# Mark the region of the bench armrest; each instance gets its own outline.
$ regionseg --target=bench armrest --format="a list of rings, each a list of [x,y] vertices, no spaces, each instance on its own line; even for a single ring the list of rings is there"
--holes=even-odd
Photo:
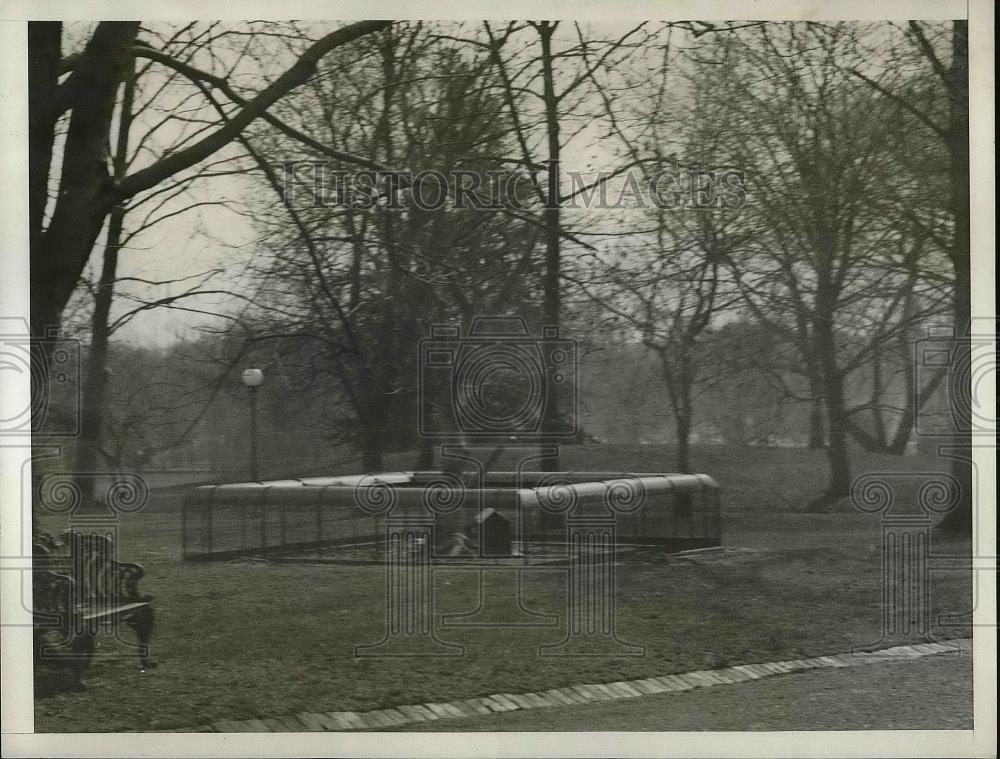
[[[153,596],[141,594],[138,589],[138,582],[145,574],[144,567],[140,564],[132,562],[114,562],[118,585],[119,600],[123,602],[150,602]]]

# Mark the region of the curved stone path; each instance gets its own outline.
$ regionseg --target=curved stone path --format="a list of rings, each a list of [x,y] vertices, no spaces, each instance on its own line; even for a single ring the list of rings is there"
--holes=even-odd
[[[578,685],[522,694],[502,693],[476,698],[447,702],[405,705],[365,712],[308,712],[271,718],[235,721],[225,720],[195,728],[184,728],[169,732],[208,732],[231,733],[264,732],[340,731],[397,728],[412,724],[472,717],[525,709],[549,709],[603,701],[612,701],[745,682],[799,671],[860,666],[912,659],[933,655],[971,652],[971,639],[953,639],[939,642],[894,647],[867,652],[846,653],[813,658],[744,665],[618,682]]]

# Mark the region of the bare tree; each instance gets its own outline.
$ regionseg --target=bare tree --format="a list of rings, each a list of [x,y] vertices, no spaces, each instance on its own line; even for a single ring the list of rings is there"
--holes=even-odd
[[[542,212],[545,246],[545,263],[542,276],[543,320],[547,326],[560,327],[562,313],[562,246],[564,238],[580,245],[580,240],[565,221],[561,208],[570,195],[563,195],[561,187],[563,172],[561,162],[563,148],[582,132],[587,123],[585,114],[593,108],[587,104],[600,86],[594,74],[600,69],[615,67],[634,49],[653,34],[646,23],[640,23],[611,38],[593,35],[576,24],[570,32],[559,21],[510,22],[500,35],[488,23],[484,24],[490,50],[503,86],[503,93],[521,152],[521,165],[535,177],[536,166],[545,165],[546,183],[535,182],[535,189]],[[562,414],[566,412],[557,402],[546,405],[546,418],[542,420],[542,433],[550,435],[560,427]],[[537,38],[538,48],[505,55],[505,48],[513,48],[522,29],[530,29]],[[541,458],[540,467],[546,471],[556,471],[560,468],[557,454]],[[571,117],[582,117],[580,124],[566,134],[565,124]],[[531,101],[540,101],[540,109]],[[566,34],[556,34],[563,28]]]
[[[430,440],[417,434],[417,344],[432,324],[533,307],[529,284],[536,266],[536,227],[517,218],[515,209],[480,206],[474,191],[460,205],[436,177],[465,175],[475,178],[504,167],[510,128],[490,78],[490,57],[476,47],[467,55],[461,45],[430,33],[422,24],[400,24],[369,39],[365,65],[354,64],[350,82],[327,76],[317,80],[289,101],[288,108],[324,124],[323,144],[366,156],[383,168],[382,178],[391,178],[393,167],[405,167],[421,184],[392,187],[374,175],[375,184],[364,192],[350,184],[342,196],[313,204],[306,186],[295,190],[306,202],[297,201],[267,168],[269,155],[294,165],[296,159],[320,160],[325,153],[308,146],[295,152],[295,142],[268,140],[252,148],[270,184],[269,199],[277,192],[282,203],[271,213],[262,205],[256,213],[269,252],[257,269],[263,295],[247,326],[255,337],[312,345],[315,361],[312,370],[337,379],[344,413],[338,423],[358,443],[365,471],[379,470],[385,451],[420,446],[419,467],[431,466]],[[326,161],[327,178],[351,182],[356,177],[337,174],[341,164]],[[326,118],[335,105],[353,117],[343,122]],[[439,204],[435,199],[441,192],[450,196]]]
[[[956,20],[947,25],[936,25],[913,21],[906,24],[905,35],[910,49],[899,51],[897,60],[901,65],[882,72],[867,72],[860,66],[851,69],[854,75],[865,82],[894,107],[896,119],[908,117],[914,129],[925,130],[942,146],[947,157],[947,186],[946,223],[941,223],[940,214],[910,209],[910,218],[941,243],[946,251],[953,270],[952,315],[956,344],[952,356],[952,371],[960,375],[971,360],[970,344],[964,339],[971,327],[971,265],[970,242],[968,30],[967,20]],[[958,431],[951,442],[959,450],[952,457],[952,473],[960,487],[958,506],[946,515],[940,526],[945,529],[968,533],[972,531],[972,479],[971,458],[959,452],[970,445],[969,436]],[[937,96],[928,98],[906,78],[914,61],[937,85]],[[969,419],[970,388],[961,388],[949,395],[952,419]]]
[[[598,254],[591,257],[589,282],[577,281],[601,307],[618,319],[658,358],[676,433],[677,452],[674,466],[681,472],[691,472],[690,440],[694,424],[695,401],[699,386],[709,385],[702,343],[718,316],[739,300],[727,264],[746,242],[740,219],[739,195],[723,198],[716,187],[690,186],[676,205],[663,193],[646,198],[650,206],[636,216],[634,233],[616,242],[614,255]],[[697,96],[689,117],[679,121],[669,116],[672,90],[680,80],[673,76],[669,36],[662,46],[662,62],[652,80],[651,92],[643,90],[634,113],[613,104],[605,89],[604,105],[611,129],[623,147],[632,171],[625,186],[652,188],[688,185],[696,176],[711,177],[717,146],[711,102]],[[618,125],[622,120],[640,124],[641,128],[631,130]]]
[[[81,390],[81,433],[75,445],[75,468],[84,501],[90,501],[95,481],[89,475],[107,449],[102,443],[102,433],[111,428],[103,423],[108,408],[105,402],[109,345],[112,335],[138,315],[157,309],[168,308],[202,312],[193,302],[211,296],[241,297],[223,288],[208,286],[222,272],[216,269],[162,281],[119,275],[119,261],[125,252],[141,257],[143,237],[166,222],[210,208],[236,210],[225,198],[191,191],[213,178],[243,173],[242,156],[227,154],[191,167],[165,183],[115,205],[110,213],[103,240],[94,250],[99,274],[96,282],[87,281],[85,271],[80,285],[92,303],[84,380]],[[163,67],[150,58],[137,58],[123,80],[121,101],[117,109],[117,134],[111,160],[114,180],[121,181],[131,168],[180,150],[211,127],[211,122],[198,118],[195,100],[201,95],[197,83],[192,87],[178,70]],[[214,44],[220,48],[228,33],[214,24],[204,26],[189,24],[172,29],[153,26],[142,31],[143,36],[156,41],[158,49],[180,61],[204,52],[206,34],[214,34]],[[237,50],[245,54],[258,39],[255,33],[236,40]],[[224,75],[231,74],[241,57],[235,54]],[[162,295],[158,290],[181,286],[181,291]],[[144,448],[151,456],[155,447],[147,442]]]
[[[121,89],[136,56],[154,55],[165,65],[185,65],[137,43],[139,22],[99,22],[80,55],[64,58],[61,51],[62,24],[58,22],[29,22],[29,218],[31,238],[31,310],[32,334],[39,337],[60,324],[62,311],[72,294],[107,218],[115,206],[206,159],[235,139],[244,129],[282,97],[309,79],[318,63],[328,52],[391,24],[385,21],[366,21],[347,25],[326,35],[308,47],[290,67],[246,102],[232,119],[182,149],[117,179],[109,162],[113,117]],[[61,157],[58,191],[50,214],[45,214],[49,175],[55,161]],[[62,156],[55,156],[56,123],[65,116],[69,122]]]
[[[845,25],[787,24],[726,42],[724,51],[735,63],[731,85],[720,79],[718,94],[732,105],[727,141],[736,161],[747,167],[752,225],[756,227],[753,246],[734,263],[745,298],[755,317],[797,346],[814,396],[822,399],[826,417],[827,453],[831,475],[823,501],[847,496],[852,481],[848,445],[851,411],[845,392],[847,378],[910,325],[902,318],[910,281],[895,252],[911,256],[920,239],[909,234],[913,228],[881,213],[892,188],[887,156],[893,148],[894,130],[887,127],[884,110],[844,71],[843,62],[858,59],[862,52],[853,29]],[[751,88],[735,82],[754,82]]]

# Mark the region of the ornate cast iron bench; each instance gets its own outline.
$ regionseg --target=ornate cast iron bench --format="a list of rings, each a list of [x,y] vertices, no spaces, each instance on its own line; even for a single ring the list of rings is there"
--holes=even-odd
[[[82,688],[82,675],[93,657],[96,634],[103,630],[119,633],[122,621],[134,630],[139,644],[128,642],[138,655],[141,670],[157,666],[150,656],[149,645],[154,618],[151,596],[140,594],[137,583],[145,572],[140,564],[116,561],[113,541],[109,535],[66,531],[61,536],[62,540],[34,545],[33,591],[35,655],[37,661],[54,661],[72,666],[75,687]]]

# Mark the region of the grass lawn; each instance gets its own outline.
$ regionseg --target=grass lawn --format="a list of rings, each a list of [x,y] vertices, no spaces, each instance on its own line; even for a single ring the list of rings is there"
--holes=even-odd
[[[878,641],[881,612],[879,525],[875,518],[857,513],[805,514],[796,511],[822,488],[826,468],[822,452],[781,449],[745,450],[698,448],[697,469],[714,475],[724,489],[723,544],[756,548],[733,564],[667,565],[659,561],[624,561],[618,567],[617,621],[620,638],[646,647],[642,657],[538,657],[538,645],[559,642],[566,628],[447,628],[438,632],[440,639],[465,646],[464,656],[443,658],[354,658],[354,645],[381,640],[385,629],[384,572],[380,567],[251,563],[187,563],[180,561],[179,514],[152,511],[129,516],[121,525],[120,555],[145,564],[144,592],[153,593],[158,622],[153,648],[160,667],[140,675],[132,660],[96,659],[83,693],[59,692],[35,700],[37,732],[151,730],[203,725],[217,720],[280,716],[305,711],[360,710],[497,693],[540,690],[583,682],[603,682],[743,663],[815,656],[869,644],[888,645],[920,639],[915,636]],[[564,468],[662,471],[663,448],[586,446],[567,451]],[[478,597],[477,573],[451,568],[434,572],[437,615],[474,610]],[[522,602],[534,612],[562,613],[566,583],[563,570],[526,571]],[[931,593],[932,618],[971,610],[971,583],[967,572],[934,572]],[[858,472],[946,469],[935,462],[889,457],[858,461]],[[968,541],[935,542],[934,552],[968,552]],[[969,627],[938,629],[939,637],[967,637]],[[99,653],[115,646],[110,636],[102,636]]]

